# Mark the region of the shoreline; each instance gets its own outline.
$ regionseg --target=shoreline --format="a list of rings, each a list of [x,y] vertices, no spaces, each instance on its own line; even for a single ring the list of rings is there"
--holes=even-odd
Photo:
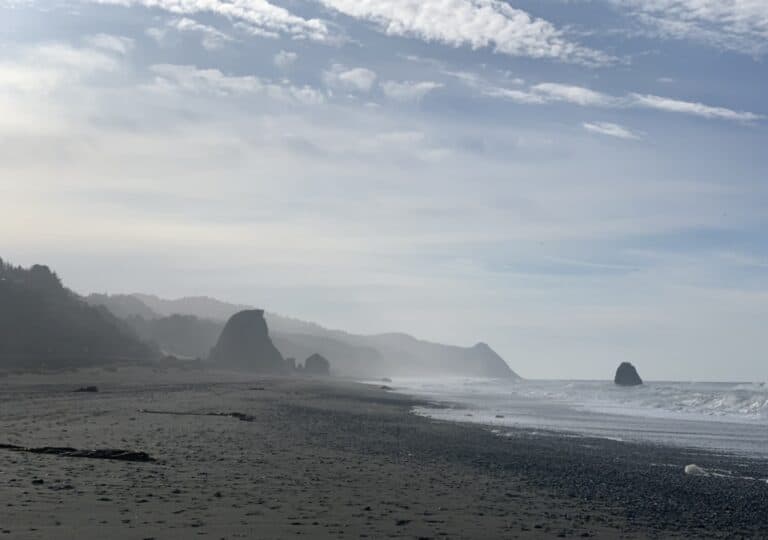
[[[735,450],[708,448],[703,446],[687,445],[682,444],[678,445],[651,440],[632,439],[615,436],[586,433],[576,429],[541,427],[531,425],[496,423],[489,423],[481,421],[457,419],[448,419],[430,415],[427,411],[431,410],[452,409],[464,409],[463,403],[446,400],[432,400],[427,403],[415,407],[411,410],[411,414],[436,422],[443,422],[484,428],[500,437],[513,437],[517,434],[522,434],[533,437],[547,437],[604,441],[646,447],[661,450],[677,451],[682,453],[711,455],[734,460],[746,460],[752,462],[768,464],[768,456]],[[420,399],[418,395],[401,392],[407,398]],[[762,428],[764,424],[754,423],[755,427]],[[628,418],[637,418],[628,414]],[[396,388],[392,392],[399,392]],[[768,475],[765,480],[768,484]]]
[[[518,429],[559,433],[564,435],[613,440],[729,454],[746,458],[768,459],[768,434],[765,416],[765,392],[748,390],[741,392],[728,388],[686,388],[650,387],[638,390],[622,391],[605,380],[587,387],[573,387],[574,383],[561,384],[541,383],[508,387],[486,383],[470,384],[466,389],[459,384],[434,384],[404,381],[395,390],[445,403],[439,408],[417,408],[415,413],[436,419],[489,426],[502,432]],[[745,412],[748,405],[759,411],[752,414]]]
[[[768,484],[731,478],[687,476],[683,468],[691,462],[710,470],[733,470],[745,476],[768,477],[768,462],[689,450],[558,434],[537,435],[518,428],[510,438],[492,433],[491,427],[434,420],[413,414],[410,409],[429,401],[359,383],[329,379],[242,377],[238,382],[215,382],[222,374],[186,374],[186,380],[174,383],[150,373],[151,383],[106,375],[79,376],[83,383],[100,385],[100,393],[78,395],[69,390],[76,378],[45,387],[33,380],[0,379],[0,443],[85,448],[119,447],[148,452],[157,462],[140,464],[0,451],[0,485],[8,500],[0,509],[0,532],[15,538],[191,538],[281,538],[299,535],[324,538],[394,537],[405,538],[578,538],[761,537],[768,528]],[[141,409],[185,413],[189,415],[141,414]]]

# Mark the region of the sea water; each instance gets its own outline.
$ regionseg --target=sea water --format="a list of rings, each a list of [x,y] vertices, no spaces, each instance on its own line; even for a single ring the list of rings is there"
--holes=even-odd
[[[415,413],[443,420],[479,423],[493,426],[503,433],[505,427],[552,431],[619,440],[636,441],[682,446],[768,458],[768,385],[759,383],[648,382],[639,387],[620,387],[609,381],[509,381],[477,378],[413,379],[394,379],[391,386],[400,391],[448,405],[439,407],[418,407]]]

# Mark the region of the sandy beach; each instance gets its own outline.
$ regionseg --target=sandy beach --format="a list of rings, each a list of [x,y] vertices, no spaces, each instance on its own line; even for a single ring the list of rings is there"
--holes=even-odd
[[[574,538],[765,537],[768,532],[768,485],[764,481],[684,475],[685,464],[738,472],[743,477],[768,478],[768,464],[761,461],[677,449],[520,431],[514,437],[497,437],[489,428],[433,421],[409,413],[417,401],[380,387],[328,379],[262,378],[233,373],[122,368],[117,371],[87,370],[54,376],[14,375],[0,378],[0,444],[30,447],[115,448],[147,453],[154,461],[136,462],[40,454],[10,449],[0,450],[0,537],[19,539],[84,539],[289,538]],[[98,393],[72,392],[85,385],[98,385]]]

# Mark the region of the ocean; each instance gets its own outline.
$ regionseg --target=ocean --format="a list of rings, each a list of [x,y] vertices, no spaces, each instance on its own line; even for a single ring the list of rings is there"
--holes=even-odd
[[[624,441],[638,441],[703,449],[712,451],[768,458],[768,384],[757,383],[650,382],[638,387],[618,387],[610,381],[574,381],[534,380],[512,381],[473,378],[415,379],[399,378],[390,384],[395,390],[444,404],[448,407],[421,407],[414,409],[416,414],[449,421],[479,423],[491,426],[500,436],[514,436],[514,430],[504,428],[523,428],[534,431],[541,430],[543,435],[552,431],[580,436],[598,437]]]

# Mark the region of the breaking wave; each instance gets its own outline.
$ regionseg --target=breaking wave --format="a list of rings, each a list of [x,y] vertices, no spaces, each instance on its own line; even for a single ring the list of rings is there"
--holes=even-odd
[[[651,382],[634,388],[618,387],[608,382],[547,382],[527,382],[513,387],[513,393],[532,398],[551,400],[592,411],[619,414],[663,416],[676,415],[721,418],[732,420],[768,420],[768,386],[764,383],[705,383]]]

